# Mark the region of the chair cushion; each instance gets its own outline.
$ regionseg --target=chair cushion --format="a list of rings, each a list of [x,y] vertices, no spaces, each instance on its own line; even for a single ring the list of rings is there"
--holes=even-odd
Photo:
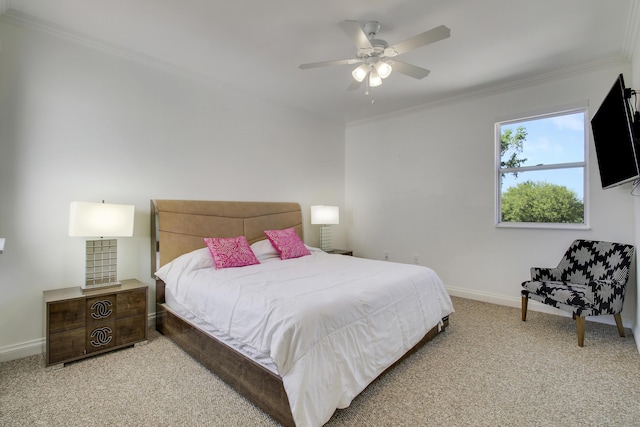
[[[536,294],[556,302],[573,306],[588,307],[593,306],[594,301],[590,286],[586,285],[563,282],[551,281],[527,281],[522,283],[522,288],[530,293]]]

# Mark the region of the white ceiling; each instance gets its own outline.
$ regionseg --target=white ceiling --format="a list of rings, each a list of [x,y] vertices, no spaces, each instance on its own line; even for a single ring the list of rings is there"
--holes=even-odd
[[[343,122],[357,121],[440,100],[469,94],[614,60],[629,59],[637,38],[638,0],[231,0],[0,0],[0,11],[6,15],[87,39],[175,66],[219,84],[236,88],[279,104],[305,110]],[[298,64],[353,57],[357,49],[337,24],[344,19],[381,22],[381,29],[377,37],[393,44],[442,24],[451,28],[451,37],[402,55],[399,59],[430,70],[432,74],[421,80],[394,73],[366,97],[363,86],[359,91],[347,92],[354,64],[299,70]]]

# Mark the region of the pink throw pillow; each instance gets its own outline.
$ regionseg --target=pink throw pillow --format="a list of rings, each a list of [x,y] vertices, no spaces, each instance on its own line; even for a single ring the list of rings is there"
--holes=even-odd
[[[230,238],[203,238],[213,258],[216,269],[232,267],[239,267],[251,265],[259,263],[248,243],[245,236]]]
[[[273,246],[280,254],[280,258],[283,260],[305,256],[311,254],[302,241],[296,232],[294,228],[289,228],[282,230],[265,230],[265,234],[268,238]]]

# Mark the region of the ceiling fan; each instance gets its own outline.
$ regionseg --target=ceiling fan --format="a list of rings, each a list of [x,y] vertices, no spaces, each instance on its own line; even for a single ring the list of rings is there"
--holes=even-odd
[[[430,72],[429,70],[397,60],[396,56],[418,48],[450,37],[450,29],[442,25],[390,46],[386,41],[374,38],[381,27],[378,21],[370,21],[361,26],[359,22],[354,20],[344,20],[337,25],[349,36],[358,49],[355,58],[326,61],[313,63],[301,64],[299,69],[306,69],[332,65],[361,64],[352,71],[353,81],[347,90],[349,91],[358,89],[364,81],[368,95],[368,88],[380,86],[383,79],[387,78],[393,71],[418,79],[426,77]]]

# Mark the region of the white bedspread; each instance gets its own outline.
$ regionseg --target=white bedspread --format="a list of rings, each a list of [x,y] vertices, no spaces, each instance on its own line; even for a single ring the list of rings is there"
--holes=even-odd
[[[453,311],[451,300],[440,279],[431,269],[421,266],[370,260],[315,251],[309,256],[283,261],[272,261],[257,265],[225,269],[201,268],[190,271],[172,272],[170,268],[163,279],[177,301],[196,315],[237,340],[272,358],[283,381],[295,422],[299,426],[320,426],[329,420],[336,408],[345,408],[374,379],[418,342],[427,332]]]

